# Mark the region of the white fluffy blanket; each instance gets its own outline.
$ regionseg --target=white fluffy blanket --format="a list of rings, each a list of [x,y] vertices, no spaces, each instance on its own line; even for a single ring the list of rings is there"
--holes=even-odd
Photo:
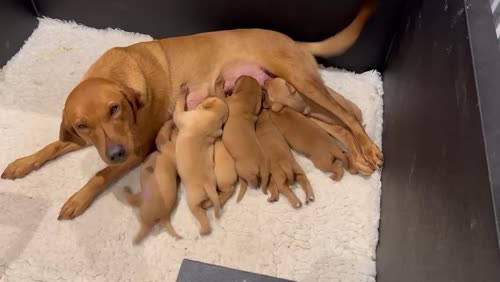
[[[294,211],[283,196],[278,203],[270,204],[260,191],[250,190],[239,205],[232,198],[224,209],[220,220],[215,220],[210,212],[213,233],[207,237],[199,237],[197,223],[188,208],[181,188],[180,203],[172,218],[173,225],[185,239],[176,242],[158,226],[142,245],[134,247],[131,241],[139,226],[135,211],[127,205],[121,195],[122,187],[126,184],[138,189],[138,170],[131,172],[99,197],[83,215],[72,221],[57,221],[58,212],[67,198],[75,192],[96,172],[105,166],[93,147],[67,155],[49,163],[26,177],[15,181],[0,180],[0,281],[175,281],[183,257],[244,270],[301,281],[375,281],[375,251],[378,239],[379,211],[381,184],[379,171],[368,178],[346,174],[340,182],[335,183],[315,168],[308,159],[297,157],[312,183],[316,196],[316,202]],[[151,37],[112,29],[98,30],[71,23],[41,18],[39,26],[20,51],[0,72],[0,164],[1,170],[12,160],[30,153],[57,139],[62,109],[66,96],[90,64],[108,48],[151,39]],[[321,73],[326,83],[356,103],[362,109],[368,134],[381,146],[383,93],[381,76],[375,71],[357,74],[334,69],[323,69]],[[302,190],[295,189],[299,198],[303,199]]]

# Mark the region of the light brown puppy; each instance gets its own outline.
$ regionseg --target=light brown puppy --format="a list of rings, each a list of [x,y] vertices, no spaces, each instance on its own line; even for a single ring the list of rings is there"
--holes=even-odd
[[[270,187],[271,194],[267,201],[273,202],[278,200],[278,192],[283,194],[294,208],[299,208],[302,204],[290,188],[289,185],[297,180],[301,186],[305,193],[305,204],[314,201],[314,194],[311,185],[304,172],[293,156],[288,144],[286,140],[271,120],[269,110],[263,109],[259,116],[256,125],[256,134],[263,151],[269,161],[271,174],[269,187]]]
[[[213,203],[215,217],[219,218],[220,202],[216,187],[216,178],[214,172],[214,144],[216,139],[222,135],[222,126],[226,122],[228,115],[228,107],[226,103],[223,99],[216,97],[209,97],[205,99],[193,110],[189,111],[185,111],[187,90],[183,88],[181,96],[177,101],[174,113],[174,121],[179,130],[178,133],[176,147],[176,158],[178,171],[185,188],[188,206],[200,224],[200,235],[207,235],[211,230],[205,209],[201,205],[208,199]]]
[[[215,158],[215,170],[214,168],[218,190],[220,191],[219,195],[221,203],[223,206],[229,198],[233,195],[234,191],[234,185],[236,182],[238,177],[237,174],[234,160],[227,150],[221,138],[215,142],[215,152],[214,150]]]
[[[139,231],[133,240],[134,244],[140,243],[158,221],[163,224],[167,232],[173,237],[177,239],[181,239],[170,223],[170,213],[176,203],[177,197],[177,173],[175,155],[175,140],[176,136],[173,132],[173,122],[171,119],[161,128],[156,139],[157,151],[154,152],[147,158],[142,167],[140,177],[141,189],[140,193],[134,194],[131,192],[129,187],[125,187],[124,194],[129,204],[140,209],[140,218],[141,226]]]
[[[296,42],[284,34],[263,29],[242,29],[212,32],[141,42],[125,47],[112,48],[103,54],[88,70],[66,100],[60,131],[59,139],[33,154],[15,161],[8,165],[1,178],[10,179],[21,178],[54,158],[93,144],[101,157],[109,166],[99,172],[65,202],[59,213],[59,219],[71,219],[83,213],[95,197],[111,183],[144,160],[154,149],[154,140],[161,125],[169,118],[178,90],[183,83],[188,83],[192,90],[188,98],[191,108],[204,99],[210,92],[218,76],[226,78],[226,90],[232,89],[235,79],[244,74],[258,78],[261,83],[271,76],[282,77],[304,95],[305,100],[315,112],[323,110],[339,118],[352,132],[359,144],[363,155],[373,168],[382,165],[382,153],[368,136],[361,125],[351,113],[347,111],[330,96],[321,79],[313,55],[328,56],[341,53],[354,43],[365,23],[374,10],[373,0],[366,0],[353,22],[338,34],[323,41],[314,43]]]
[[[259,179],[264,190],[268,182],[269,174],[269,168],[268,163],[257,139],[255,131],[255,124],[262,105],[262,90],[259,84],[254,78],[247,76],[241,76],[236,82],[232,95],[226,98],[229,108],[229,117],[225,125],[222,138],[224,145],[234,160],[237,173],[240,178],[240,191],[236,201],[240,201],[244,194],[248,183],[257,189],[259,183]]]
[[[347,165],[347,160],[345,155],[333,139],[323,130],[317,126],[305,116],[287,107],[283,107],[280,112],[270,112],[271,119],[278,129],[281,131],[291,148],[307,157],[313,162],[316,167],[325,172],[330,172],[333,174],[329,177],[333,180],[340,180],[343,175],[343,167]]]
[[[223,206],[227,201],[234,193],[234,185],[238,179],[235,166],[235,162],[225,147],[223,143],[221,138],[216,140],[214,147],[214,169],[221,206]],[[213,206],[212,201],[206,200],[203,205],[203,208],[209,208]]]
[[[265,80],[264,87],[269,96],[269,99],[271,103],[271,108],[274,111],[279,111],[282,106],[287,106],[295,110],[304,114],[304,115],[315,116],[320,119],[325,120],[330,123],[343,123],[334,116],[328,116],[322,117],[318,114],[310,111],[312,110],[304,100],[301,93],[300,93],[290,84],[280,77]],[[346,110],[353,114],[358,121],[362,121],[362,114],[360,109],[351,101],[347,99],[342,95],[336,92],[328,86],[325,86],[332,97],[336,101]]]
[[[313,122],[336,138],[346,149],[349,162],[349,172],[354,173],[359,172],[364,175],[371,175],[374,171],[362,155],[358,144],[350,131],[344,127],[342,122],[337,119],[330,119],[326,117],[329,122],[324,122],[316,116],[310,118]],[[285,106],[303,114],[309,116],[314,116],[310,108],[305,102],[300,94],[296,90],[296,89],[281,78],[268,79],[265,83],[265,88],[270,105],[270,107],[273,111],[278,112]],[[347,110],[352,112],[357,119],[361,121],[362,115],[360,109],[353,103],[339,94],[332,96],[336,100]]]

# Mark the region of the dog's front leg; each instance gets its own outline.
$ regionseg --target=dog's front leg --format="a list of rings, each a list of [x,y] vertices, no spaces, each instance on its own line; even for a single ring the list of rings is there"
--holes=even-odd
[[[73,151],[80,149],[84,147],[73,143],[60,141],[56,141],[49,144],[40,150],[31,155],[24,157],[18,159],[9,164],[0,177],[3,179],[14,179],[23,177],[34,170],[39,168],[45,163],[60,156]]]
[[[121,164],[109,166],[100,171],[93,177],[78,191],[68,199],[61,209],[58,220],[65,219],[72,219],[82,214],[96,196],[106,188],[110,184],[128,171],[141,163],[145,159],[137,156],[131,156],[129,160]]]

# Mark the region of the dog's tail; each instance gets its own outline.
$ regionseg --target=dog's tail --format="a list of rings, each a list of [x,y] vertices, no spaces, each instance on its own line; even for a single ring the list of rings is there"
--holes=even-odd
[[[214,208],[214,214],[216,218],[219,218],[220,216],[220,207],[221,209],[220,199],[219,197],[216,189],[215,186],[211,186],[207,185],[205,186],[205,190],[207,194],[210,201],[212,201]]]
[[[240,177],[239,179],[240,187],[236,202],[240,202],[243,197],[245,194],[247,189],[247,185],[246,181],[242,178]]]
[[[351,23],[337,34],[322,41],[316,42],[296,42],[302,47],[311,53],[312,55],[325,58],[342,54],[354,44],[358,38],[365,24],[374,12],[377,0],[365,0],[362,5],[357,15]]]
[[[131,206],[138,207],[141,205],[141,198],[139,193],[135,194],[134,195],[130,188],[129,186],[125,186],[123,191],[123,195],[124,195],[127,201]]]

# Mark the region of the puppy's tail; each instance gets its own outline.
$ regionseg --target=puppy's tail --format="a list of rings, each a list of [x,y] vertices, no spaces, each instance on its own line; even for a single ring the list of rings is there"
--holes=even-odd
[[[216,218],[219,218],[220,216],[220,207],[221,209],[220,199],[219,197],[216,189],[215,186],[205,186],[205,190],[207,194],[210,201],[212,201],[214,208],[214,214]]]
[[[311,53],[312,55],[325,58],[342,54],[354,44],[358,38],[365,24],[374,12],[377,0],[365,0],[354,20],[344,29],[333,36],[318,42],[296,42],[302,47]]]
[[[243,197],[245,194],[247,189],[247,185],[246,181],[242,178],[240,177],[239,179],[240,187],[236,202],[240,202]]]
[[[125,186],[123,191],[123,195],[124,195],[127,201],[131,206],[138,207],[141,205],[141,198],[139,193],[135,194],[134,195],[130,188],[129,186]]]
[[[260,177],[262,190],[264,193],[265,194],[267,194],[269,178],[269,165],[266,161],[266,165],[263,167],[261,167],[259,173],[260,173]]]
[[[180,236],[175,230],[168,219],[162,222],[164,226],[167,233],[173,237],[178,240],[183,238]]]

